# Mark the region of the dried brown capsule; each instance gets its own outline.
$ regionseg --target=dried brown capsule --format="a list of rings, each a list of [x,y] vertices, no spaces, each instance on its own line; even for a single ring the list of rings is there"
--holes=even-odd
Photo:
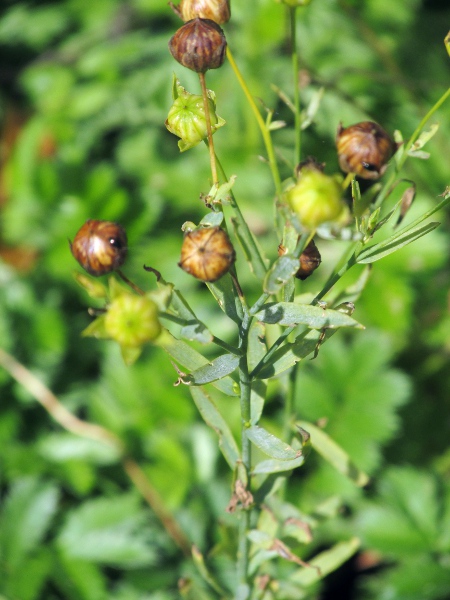
[[[362,178],[375,180],[382,176],[387,168],[387,163],[398,147],[391,138],[381,126],[374,122],[365,121],[345,128],[340,123],[337,133],[336,142],[340,168],[345,172],[354,173]]]
[[[227,23],[231,17],[229,0],[182,0],[177,8],[177,10],[184,22],[188,21],[198,17],[205,19],[209,19],[219,24]]]
[[[321,262],[321,256],[315,243],[312,239],[304,250],[300,256],[299,260],[300,264],[300,268],[295,275],[295,277],[301,280],[305,280],[307,278],[320,266]]]
[[[183,270],[200,280],[206,282],[214,282],[220,278],[228,272],[235,260],[235,252],[231,242],[226,232],[219,227],[206,227],[187,232],[184,237],[179,265]]]
[[[299,258],[300,267],[294,276],[299,279],[304,280],[310,276],[321,264],[321,256],[315,243],[312,239],[302,253]],[[286,247],[281,244],[278,247],[278,255],[281,256],[285,255],[287,251]]]
[[[195,18],[189,21],[179,28],[169,42],[169,49],[173,57],[182,65],[198,73],[203,73],[210,69],[217,69],[223,64],[227,42],[225,36],[219,25],[210,19]]]
[[[119,225],[113,222],[98,220],[89,220],[79,229],[72,243],[69,241],[71,251],[74,257],[85,270],[90,274],[94,276],[100,276],[116,270],[124,263],[127,253],[127,238],[125,230]]]

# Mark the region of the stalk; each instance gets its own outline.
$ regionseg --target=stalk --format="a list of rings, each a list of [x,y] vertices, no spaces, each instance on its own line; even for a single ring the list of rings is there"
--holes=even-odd
[[[292,69],[294,89],[294,106],[295,110],[294,114],[295,124],[295,165],[299,165],[301,158],[301,112],[300,101],[299,78],[299,58],[297,50],[296,27],[296,13],[297,7],[295,6],[289,8],[291,43],[291,53]]]
[[[204,73],[199,73],[199,77],[202,93],[204,110],[205,114],[205,118],[207,130],[207,135],[211,169],[212,177],[212,181],[213,185],[218,185],[219,181],[218,178],[216,161],[211,124],[208,97]]]

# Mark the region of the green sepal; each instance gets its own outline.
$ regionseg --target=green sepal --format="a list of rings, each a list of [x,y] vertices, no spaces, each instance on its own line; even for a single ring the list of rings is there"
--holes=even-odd
[[[99,281],[87,276],[82,273],[74,272],[74,277],[78,284],[83,287],[90,297],[94,299],[105,299],[108,295],[108,291],[105,285]]]

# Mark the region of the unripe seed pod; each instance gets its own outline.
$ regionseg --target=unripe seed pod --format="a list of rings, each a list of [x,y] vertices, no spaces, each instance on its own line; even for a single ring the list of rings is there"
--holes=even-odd
[[[190,231],[185,234],[182,246],[180,262],[178,264],[184,271],[205,282],[212,282],[216,281],[228,272],[235,260],[235,252],[231,242],[227,233],[219,227],[206,227]]]
[[[375,122],[365,121],[345,128],[340,123],[337,133],[336,142],[340,168],[347,173],[354,173],[362,178],[374,180],[382,176],[387,168],[387,163],[398,147],[383,128]]]
[[[178,9],[180,16],[185,22],[199,17],[205,19],[209,19],[219,24],[227,23],[231,17],[229,0],[181,0]]]
[[[94,220],[87,220],[85,224],[80,228],[72,242],[69,241],[70,248],[74,257],[85,270],[90,274],[94,276],[100,276],[111,272],[118,269],[124,262],[127,254],[127,238],[125,230],[118,224],[110,221]]]
[[[301,225],[308,229],[313,230],[323,223],[334,221],[340,218],[344,212],[345,205],[342,199],[342,190],[340,185],[335,177],[331,177],[318,170],[306,168],[300,172],[298,182],[286,191],[285,197],[289,205],[300,221]]]
[[[219,68],[223,63],[225,56],[226,45],[227,45],[225,36],[219,25],[210,19],[195,18],[189,21],[179,28],[169,42],[169,49],[173,57],[182,65],[198,73],[205,73],[207,70]]]
[[[121,295],[114,299],[108,308],[104,321],[105,329],[109,337],[125,347],[138,347],[157,338],[161,332],[161,325],[158,318],[158,310],[156,304],[149,298],[126,293]]]

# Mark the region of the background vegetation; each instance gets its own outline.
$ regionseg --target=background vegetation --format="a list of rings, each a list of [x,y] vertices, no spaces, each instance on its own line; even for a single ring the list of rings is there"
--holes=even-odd
[[[178,268],[182,222],[199,220],[205,211],[198,194],[208,192],[209,164],[202,146],[180,155],[176,139],[163,126],[171,100],[172,72],[191,91],[199,90],[196,77],[173,61],[166,44],[180,23],[163,0],[76,0],[22,2],[9,0],[0,7],[0,118],[2,127],[0,285],[0,346],[35,374],[74,414],[103,426],[124,441],[189,540],[206,553],[223,585],[235,576],[231,538],[233,516],[224,512],[230,497],[230,479],[213,435],[198,415],[186,388],[172,386],[177,376],[165,353],[150,346],[134,366],[125,367],[117,345],[79,336],[90,321],[86,308],[90,301],[72,277],[77,266],[66,243],[87,218],[117,220],[127,228],[130,249],[126,273],[144,289],[155,283],[141,265],[150,264],[182,288],[202,319],[214,319],[216,335],[228,339],[228,321],[217,313],[205,288]],[[294,478],[288,498],[315,520],[315,538],[302,555],[305,559],[339,540],[359,536],[363,548],[337,572],[305,590],[305,598],[448,599],[450,586],[450,416],[449,212],[438,215],[442,225],[428,236],[377,263],[355,313],[367,331],[338,335],[298,372],[296,407],[302,419],[328,421],[327,431],[372,478],[366,490],[356,488],[314,453]],[[62,430],[24,387],[0,367],[0,597],[9,600],[57,599],[172,600],[181,577],[193,581],[196,599],[217,597],[198,582],[199,576],[131,482],[117,456],[102,445]],[[414,0],[314,0],[297,22],[305,105],[321,86],[325,92],[313,125],[304,133],[303,151],[327,163],[330,173],[338,169],[333,137],[340,121],[345,125],[369,118],[408,138],[424,115],[448,87],[448,57],[442,42],[450,26],[449,4]],[[254,96],[289,125],[273,135],[285,178],[292,172],[292,118],[273,86],[292,95],[286,9],[272,0],[232,3],[232,20],[225,27],[227,39]],[[214,137],[226,173],[238,175],[234,190],[249,224],[272,259],[276,256],[278,241],[273,231],[272,184],[257,125],[228,65],[208,75],[208,86],[216,92],[218,114],[228,122]],[[408,160],[405,176],[417,183],[417,199],[412,214],[433,206],[449,183],[450,125],[448,102],[434,117],[441,127],[429,145],[430,160]],[[316,275],[302,285],[302,292],[313,293],[322,286],[341,251],[333,241],[320,244],[323,262]],[[263,419],[275,433],[282,423],[284,378],[272,385]],[[228,399],[220,404],[232,427],[239,423],[239,408]],[[254,281],[243,273],[242,281],[251,298]]]

